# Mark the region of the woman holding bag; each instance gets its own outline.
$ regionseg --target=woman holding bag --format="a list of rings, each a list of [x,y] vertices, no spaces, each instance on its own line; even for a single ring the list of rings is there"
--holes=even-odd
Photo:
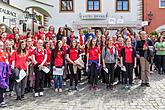
[[[56,47],[56,48],[52,50],[51,55],[51,71],[52,69],[51,73],[53,73],[54,80],[55,92],[62,92],[62,85],[63,77],[63,73],[65,62],[65,56],[64,52],[62,48],[62,42],[60,39],[58,42],[57,40]]]
[[[27,70],[27,66],[28,52],[26,50],[26,42],[24,41],[20,41],[19,46],[18,44],[18,48],[14,53],[13,51],[12,58],[12,69],[14,69],[15,77],[17,81],[19,78],[20,71],[22,70],[26,71]],[[19,82],[15,81],[15,89],[17,97],[16,101],[17,100],[22,100],[20,99],[24,98],[24,94],[26,81],[26,77],[25,77]]]

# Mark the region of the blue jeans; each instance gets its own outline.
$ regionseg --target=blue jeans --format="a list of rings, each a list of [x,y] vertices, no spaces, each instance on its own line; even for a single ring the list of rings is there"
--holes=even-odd
[[[62,82],[63,78],[62,75],[55,75],[54,81],[55,83],[54,82],[55,89],[58,88],[62,88]]]

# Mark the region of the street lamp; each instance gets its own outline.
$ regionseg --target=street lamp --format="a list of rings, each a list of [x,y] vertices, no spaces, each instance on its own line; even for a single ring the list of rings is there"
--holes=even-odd
[[[153,20],[153,16],[154,16],[152,12],[151,11],[147,14],[148,18],[148,24],[149,26],[152,20]]]

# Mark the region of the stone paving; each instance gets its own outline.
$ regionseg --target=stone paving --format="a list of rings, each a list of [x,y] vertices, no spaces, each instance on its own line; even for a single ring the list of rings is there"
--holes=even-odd
[[[140,83],[139,81],[135,81],[133,87],[128,91],[129,90],[124,90],[122,89],[122,85],[116,85],[112,91],[108,91],[106,90],[104,85],[100,83],[99,86],[99,90],[94,92],[95,91],[89,91],[88,86],[85,82],[80,85],[80,91],[78,92],[74,91],[69,93],[66,89],[62,94],[58,93],[54,93],[53,89],[49,89],[45,90],[45,96],[37,98],[33,97],[32,94],[27,94],[23,100],[24,101],[17,101],[16,102],[15,97],[9,98],[7,98],[8,107],[3,109],[0,108],[2,110],[165,110],[165,75],[158,75],[157,73],[153,73],[151,76],[151,80],[150,81],[151,87],[140,87]]]

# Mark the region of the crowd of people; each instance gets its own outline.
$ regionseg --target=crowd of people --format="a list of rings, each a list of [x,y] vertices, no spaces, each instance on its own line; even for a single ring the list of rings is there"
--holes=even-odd
[[[121,31],[117,31],[115,35],[110,36],[108,31],[103,32],[102,34],[97,31],[93,33],[91,28],[88,28],[88,33],[84,34],[82,30],[79,30],[79,35],[75,35],[73,30],[70,31],[70,35],[67,37],[66,31],[61,26],[58,30],[58,33],[55,32],[55,28],[52,26],[50,26],[47,33],[44,32],[45,28],[42,26],[38,26],[38,31],[33,36],[30,29],[27,29],[26,35],[22,36],[19,32],[19,30],[16,26],[12,30],[12,34],[7,34],[5,26],[0,26],[0,106],[5,108],[6,104],[4,98],[4,93],[7,92],[9,96],[13,96],[13,92],[16,92],[17,100],[22,100],[25,94],[29,92],[34,92],[35,97],[43,96],[45,87],[49,88],[53,87],[55,92],[59,92],[62,93],[64,88],[68,81],[70,82],[69,91],[73,91],[74,90],[79,91],[79,84],[82,80],[82,75],[86,76],[88,81],[89,89],[91,91],[96,91],[99,89],[98,85],[98,81],[102,82],[105,86],[108,91],[113,90],[114,82],[117,82],[117,84],[122,84],[122,89],[130,90],[133,84],[133,80],[141,80],[141,87],[150,87],[149,79],[150,73],[154,66],[156,70],[157,68],[159,74],[165,74],[165,32],[162,32],[157,38],[151,36],[144,31],[140,31],[139,34],[130,32],[127,28]]]

